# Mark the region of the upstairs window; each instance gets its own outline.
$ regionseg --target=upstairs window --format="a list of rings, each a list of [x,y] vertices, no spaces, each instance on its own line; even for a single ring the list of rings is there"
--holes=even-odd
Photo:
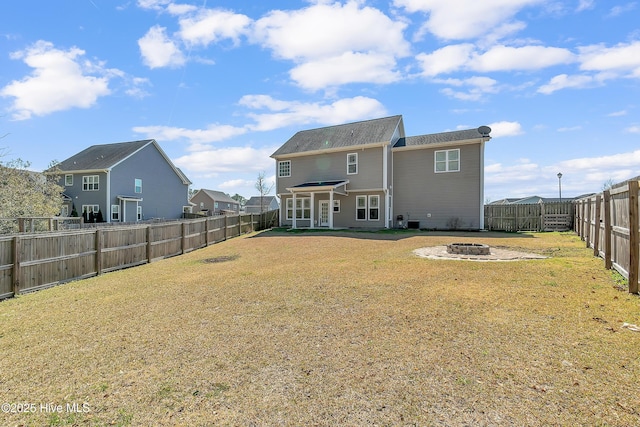
[[[357,153],[351,153],[347,154],[347,173],[348,175],[357,174],[358,172],[358,157]]]
[[[142,193],[142,179],[134,179],[134,189],[135,193]]]
[[[99,176],[97,175],[93,175],[91,176],[83,176],[83,191],[98,191],[99,189]]]
[[[65,186],[73,186],[73,175],[71,174],[65,174]]]
[[[460,149],[453,149],[449,150],[435,151],[435,173],[454,172],[460,171]]]
[[[278,162],[278,177],[290,177],[291,175],[291,162],[292,161],[288,160],[286,161],[282,161]]]

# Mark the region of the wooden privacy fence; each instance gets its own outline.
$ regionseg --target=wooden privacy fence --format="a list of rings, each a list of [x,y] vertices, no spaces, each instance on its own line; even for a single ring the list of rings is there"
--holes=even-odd
[[[261,230],[278,224],[278,210],[258,214],[212,217],[174,222],[122,227],[108,227],[36,234],[24,234],[0,237],[0,300],[19,294],[42,289],[72,280],[85,278],[116,270],[152,262],[161,259],[186,253],[248,232]]]
[[[521,231],[566,231],[572,229],[574,213],[574,205],[572,201],[566,201],[564,202],[558,202],[527,204],[485,205],[484,211],[485,217],[485,227],[487,230],[512,232]]]
[[[594,256],[603,257],[607,269],[613,268],[629,280],[629,293],[638,294],[638,288],[640,251],[639,208],[638,202],[639,180],[631,180],[624,183],[619,184],[608,190],[593,196],[577,200],[576,205],[575,230],[586,243],[588,247],[593,248]]]

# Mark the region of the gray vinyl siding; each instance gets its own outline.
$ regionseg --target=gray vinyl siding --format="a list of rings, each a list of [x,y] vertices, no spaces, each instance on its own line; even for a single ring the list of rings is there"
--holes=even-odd
[[[278,171],[278,163],[283,160],[291,160],[291,177],[277,177],[277,194],[283,194],[288,193],[286,189],[306,182],[317,181],[339,180],[344,179],[349,180],[347,190],[368,189],[377,189],[383,186],[382,172],[383,168],[383,151],[388,148],[383,146],[363,149],[355,147],[351,150],[322,154],[276,159],[276,175]],[[358,157],[358,174],[347,175],[347,155],[351,153],[356,153]]]
[[[153,145],[149,144],[141,150],[114,167],[111,172],[111,204],[120,204],[116,196],[120,195],[138,197],[144,200],[138,204],[142,207],[143,220],[155,218],[173,219],[180,218],[183,212],[182,207],[188,205],[188,185],[184,184],[182,180],[171,166]],[[136,221],[135,202],[127,202],[127,209],[125,221]],[[135,178],[142,179],[142,193],[135,193],[134,182]]]
[[[69,215],[74,205],[79,216],[82,216],[82,205],[98,205],[105,219],[110,206],[106,206],[107,192],[107,174],[104,172],[83,172],[79,173],[69,172],[62,172],[59,183],[64,189],[64,193],[68,195],[72,200],[69,209]],[[99,186],[97,191],[83,191],[83,176],[93,176],[95,175],[99,176]],[[73,185],[69,186],[65,186],[65,175],[69,174],[73,175]]]
[[[479,229],[482,200],[481,182],[482,144],[471,144],[471,145],[405,150],[393,150],[393,207],[392,220],[395,225],[397,215],[404,215],[404,220],[419,221],[420,228],[435,229],[450,229],[452,222],[457,219],[459,229]],[[434,173],[434,153],[437,151],[460,148],[460,172]]]
[[[340,200],[340,212],[334,214],[334,228],[371,228],[380,229],[385,227],[385,218],[386,200],[383,191],[375,191],[373,192],[361,192],[351,193],[347,196],[339,195],[334,193],[334,200]],[[379,220],[356,220],[356,203],[357,195],[378,195],[380,204],[379,209]],[[314,211],[314,227],[319,227],[320,207],[320,201],[329,199],[329,193],[316,193],[314,197],[313,209]],[[288,195],[281,198],[280,210],[283,226],[291,226],[293,221],[286,218],[286,211],[287,199],[292,197]],[[310,220],[296,219],[296,227],[310,227]],[[295,196],[298,198],[309,196]]]

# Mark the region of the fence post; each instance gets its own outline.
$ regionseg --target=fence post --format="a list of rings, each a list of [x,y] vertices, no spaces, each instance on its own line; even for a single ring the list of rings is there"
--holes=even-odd
[[[611,250],[612,252],[611,243],[612,232],[611,225],[611,197],[610,190],[606,190],[603,192],[604,204],[604,210],[603,214],[604,218],[604,247],[605,269],[612,269]]]
[[[187,236],[187,224],[186,222],[182,222],[182,228],[181,226],[182,231],[181,248],[181,253],[184,254],[186,253],[186,249],[187,243],[186,244]]]
[[[602,196],[598,194],[595,199],[595,217],[594,234],[595,234],[594,238],[594,242],[593,246],[594,252],[593,252],[595,257],[599,256],[600,244],[599,239],[600,241],[600,230],[601,202]]]
[[[227,215],[226,215],[222,218],[224,218],[223,225],[223,229],[224,231],[223,236],[223,240],[227,241]]]
[[[588,248],[590,247],[591,231],[591,202],[588,198],[586,201],[587,204],[586,209],[586,228],[585,237],[586,247]]]
[[[638,198],[639,184],[638,180],[628,181],[629,193],[629,229],[630,233],[629,264],[629,293],[638,294],[638,272],[640,256],[640,231]]]
[[[18,293],[20,286],[20,242],[20,236],[15,236],[13,240],[13,259],[12,284],[14,296],[18,295]]]
[[[147,242],[146,251],[147,263],[151,263],[152,257],[152,226],[148,224],[146,231],[146,238]]]
[[[102,232],[100,228],[96,228],[95,237],[95,246],[96,250],[95,255],[96,256],[95,263],[96,274],[99,275],[102,273],[102,256],[103,236]]]
[[[209,246],[210,244],[210,235],[209,237],[210,229],[210,219],[209,217],[205,217],[205,246]]]

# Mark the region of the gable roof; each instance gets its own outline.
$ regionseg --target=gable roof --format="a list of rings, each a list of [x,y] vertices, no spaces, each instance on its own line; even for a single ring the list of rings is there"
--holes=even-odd
[[[253,196],[245,203],[245,207],[249,206],[249,207],[253,206],[260,207],[260,196]],[[268,196],[264,195],[266,196],[262,196],[263,201],[263,205],[270,205],[275,198],[275,196]]]
[[[476,127],[476,129],[471,129],[438,133],[401,138],[393,147],[413,147],[434,144],[440,144],[470,140],[474,140],[480,138],[491,138],[486,135],[481,134]]]
[[[204,189],[200,189],[197,194],[200,192],[202,192],[210,198],[215,201],[229,203],[239,204],[238,201],[234,200],[224,193],[220,191]],[[195,195],[191,198],[195,197]]]
[[[153,145],[172,168],[185,185],[191,184],[191,182],[181,170],[177,168],[160,147],[154,139],[148,139],[129,142],[125,142],[97,145],[93,145],[61,162],[57,166],[61,172],[73,172],[102,171],[109,170],[115,166],[149,145]]]
[[[60,170],[68,172],[74,171],[103,170],[109,169],[149,144],[154,140],[138,140],[140,141],[126,142],[98,145],[94,145],[89,147],[58,164]]]
[[[389,117],[307,130],[299,131],[270,156],[274,158],[283,155],[337,149],[370,144],[379,144],[390,143],[398,127],[402,137],[404,133],[401,114]]]

